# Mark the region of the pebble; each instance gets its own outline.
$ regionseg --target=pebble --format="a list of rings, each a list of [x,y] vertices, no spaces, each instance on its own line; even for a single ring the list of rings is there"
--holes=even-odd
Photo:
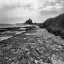
[[[37,63],[40,62],[38,60],[34,60],[36,64]]]
[[[8,57],[5,58],[8,59]]]
[[[16,49],[11,49],[11,52],[14,52],[15,50]]]
[[[8,45],[7,48],[7,50],[11,49],[13,45]]]
[[[13,64],[17,64],[14,62],[10,63]]]

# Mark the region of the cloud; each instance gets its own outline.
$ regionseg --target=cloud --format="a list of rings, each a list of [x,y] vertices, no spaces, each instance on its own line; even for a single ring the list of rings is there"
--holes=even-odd
[[[21,7],[19,6],[24,7],[25,6],[27,8],[31,6],[31,8],[36,8],[37,6],[37,0],[5,0],[7,1],[3,0],[0,0],[0,8],[4,8],[8,9],[6,8],[10,9],[11,8],[12,9],[17,7]]]
[[[62,4],[55,3],[57,4],[53,6],[49,5],[45,7],[44,6],[41,10],[40,8],[40,11],[61,11],[62,8],[64,8],[60,5]]]
[[[1,9],[5,10],[9,10],[17,8],[23,8],[31,10],[45,11],[58,11],[56,10],[60,11],[62,10],[63,7],[64,9],[64,1],[62,0],[5,0],[7,1],[3,0],[0,0],[0,10],[3,10]]]
[[[9,21],[16,21],[17,20],[18,21],[19,20],[19,21],[22,20],[20,18],[33,18],[33,19],[36,18],[36,19],[38,18],[37,16],[39,15],[43,15],[44,14],[44,16],[49,15],[51,16],[50,14],[54,14],[55,15],[59,13],[59,14],[62,13],[64,9],[64,1],[63,0],[0,0],[0,21],[3,21],[4,22],[5,21],[5,22],[9,22]],[[15,19],[17,19],[15,20]],[[53,16],[53,15],[52,15]],[[47,17],[48,17],[48,16]]]
[[[60,12],[64,11],[62,10],[64,7],[63,1],[64,2],[63,0],[45,0],[44,4],[42,1],[41,3],[43,3],[43,5],[37,9],[40,11],[55,11],[59,12],[62,11]]]
[[[64,0],[56,0],[57,3],[62,4],[60,3],[64,2]]]
[[[11,10],[22,6],[19,5],[17,4],[15,5],[5,5],[0,9],[3,10]]]
[[[18,21],[19,22],[24,22],[24,20],[31,18],[34,20],[35,19],[37,15],[37,11],[35,9],[36,5],[34,4],[37,3],[33,1],[35,0],[30,0],[32,1],[28,0],[27,1],[25,0],[12,0],[14,1],[9,0],[3,1],[5,0],[2,1],[0,0],[1,1],[0,4],[1,2],[0,7],[1,5],[0,10],[0,23],[13,23]],[[5,2],[5,3],[4,4],[4,2]],[[23,5],[23,3],[24,3],[24,4]]]

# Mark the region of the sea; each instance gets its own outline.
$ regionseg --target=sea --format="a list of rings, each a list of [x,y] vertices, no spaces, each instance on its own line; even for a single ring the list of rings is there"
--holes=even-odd
[[[0,24],[0,28],[2,28],[13,27],[16,25],[12,24]]]

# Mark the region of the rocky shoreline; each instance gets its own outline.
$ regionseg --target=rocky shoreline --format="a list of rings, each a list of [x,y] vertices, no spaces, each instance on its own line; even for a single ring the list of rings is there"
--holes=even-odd
[[[15,36],[11,38],[0,42],[1,46],[0,44],[0,64],[64,64],[64,40],[62,39],[58,36],[54,36],[53,34],[49,33],[48,32],[46,29],[36,29],[38,30],[33,30],[29,31],[16,35]]]

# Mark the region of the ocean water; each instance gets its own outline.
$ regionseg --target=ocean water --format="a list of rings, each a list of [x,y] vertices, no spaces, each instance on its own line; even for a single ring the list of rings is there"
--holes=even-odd
[[[0,24],[0,28],[2,28],[13,27],[16,25],[12,24]]]

